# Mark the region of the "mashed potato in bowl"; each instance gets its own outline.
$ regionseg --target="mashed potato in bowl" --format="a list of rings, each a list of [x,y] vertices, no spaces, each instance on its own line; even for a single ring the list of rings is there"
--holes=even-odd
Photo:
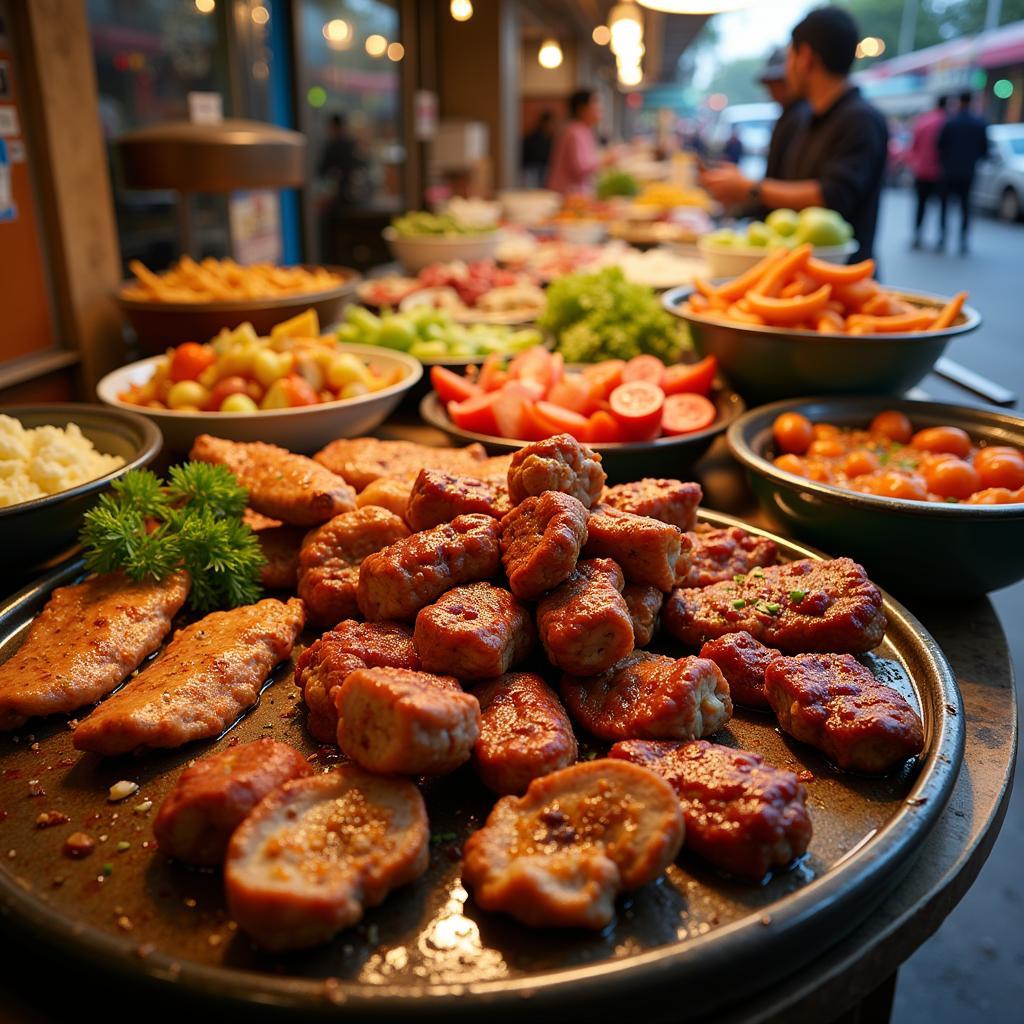
[[[98,452],[90,440],[83,435],[76,423],[69,423],[67,427],[45,426],[27,430],[17,419],[0,414],[0,508],[6,507],[64,491],[107,474],[124,465],[124,458]]]

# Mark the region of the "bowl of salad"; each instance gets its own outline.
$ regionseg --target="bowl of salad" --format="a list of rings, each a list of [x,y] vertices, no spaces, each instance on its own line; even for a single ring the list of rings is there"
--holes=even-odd
[[[395,258],[410,272],[416,273],[433,263],[460,260],[468,263],[493,259],[501,237],[496,227],[465,224],[451,214],[433,214],[422,210],[396,217],[383,234]]]
[[[206,344],[187,342],[163,354],[132,363],[107,374],[96,387],[99,398],[109,406],[141,413],[159,426],[169,449],[185,452],[201,432],[236,441],[270,440],[297,452],[312,452],[335,438],[365,434],[381,424],[424,373],[419,361],[404,352],[340,342],[332,335],[321,336],[315,313],[308,312],[276,326],[268,337],[259,337],[249,323],[222,332]]]

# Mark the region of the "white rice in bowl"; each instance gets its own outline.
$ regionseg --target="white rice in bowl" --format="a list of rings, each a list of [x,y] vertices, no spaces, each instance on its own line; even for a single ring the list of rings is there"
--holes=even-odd
[[[0,507],[6,507],[64,491],[104,475],[124,465],[124,458],[98,452],[90,440],[83,435],[77,424],[70,423],[65,429],[49,425],[27,430],[18,420],[6,415],[0,415]]]

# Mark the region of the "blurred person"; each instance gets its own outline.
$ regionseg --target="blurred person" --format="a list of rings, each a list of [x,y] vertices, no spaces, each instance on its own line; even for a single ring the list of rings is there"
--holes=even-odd
[[[780,105],[781,111],[772,132],[766,161],[765,178],[782,179],[783,159],[795,132],[809,115],[810,111],[806,102],[791,91],[786,79],[787,52],[785,47],[778,47],[772,51],[758,79],[774,102]]]
[[[534,187],[542,187],[547,176],[554,136],[554,116],[552,110],[544,110],[540,114],[532,131],[525,135],[522,141],[521,163],[527,184]]]
[[[739,163],[743,156],[744,151],[744,147],[735,127],[733,127],[730,134],[723,147],[723,157],[726,161],[735,165]]]
[[[355,206],[366,200],[368,191],[366,173],[368,162],[361,154],[358,142],[350,131],[347,116],[337,112],[329,117],[328,136],[318,166],[318,175],[330,182],[333,188],[333,205],[339,208]]]
[[[951,197],[958,201],[960,209],[960,254],[968,254],[970,195],[977,163],[988,155],[987,123],[971,111],[972,94],[966,91],[959,98],[959,108],[942,126],[937,142],[938,154],[942,170],[942,187],[940,207],[940,237],[938,249],[944,250],[947,236],[947,205]]]
[[[593,193],[596,173],[603,163],[598,144],[596,130],[601,118],[601,107],[593,91],[589,89],[582,89],[572,94],[569,100],[570,120],[557,137],[553,146],[547,183],[548,188],[566,195],[589,195]]]
[[[919,249],[922,243],[922,227],[927,207],[932,198],[940,199],[942,168],[939,157],[938,144],[939,136],[946,122],[947,97],[939,96],[935,108],[920,115],[913,124],[911,142],[905,159],[913,175],[917,200],[912,248]]]
[[[848,80],[860,34],[857,24],[847,11],[833,6],[812,10],[793,30],[787,54],[786,81],[793,95],[807,101],[810,111],[785,147],[779,177],[753,181],[731,164],[710,169],[701,174],[701,183],[718,201],[731,205],[754,201],[770,209],[785,208],[826,207],[836,211],[852,225],[859,247],[852,260],[857,261],[872,256],[887,153],[887,130],[884,118]]]

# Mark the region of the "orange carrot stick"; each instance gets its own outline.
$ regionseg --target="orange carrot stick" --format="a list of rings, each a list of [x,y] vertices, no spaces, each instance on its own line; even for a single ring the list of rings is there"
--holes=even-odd
[[[874,260],[870,259],[851,265],[840,265],[816,259],[812,256],[807,262],[805,267],[806,273],[820,283],[828,283],[833,285],[850,284],[870,278],[874,272],[875,266]]]
[[[967,297],[967,291],[961,291],[954,296],[943,308],[931,325],[931,330],[938,330],[947,328],[953,325],[960,312]]]
[[[764,318],[766,322],[773,324],[787,325],[796,323],[813,317],[824,309],[832,291],[831,285],[825,284],[809,295],[786,298],[768,296],[752,291],[745,297],[752,312]]]

